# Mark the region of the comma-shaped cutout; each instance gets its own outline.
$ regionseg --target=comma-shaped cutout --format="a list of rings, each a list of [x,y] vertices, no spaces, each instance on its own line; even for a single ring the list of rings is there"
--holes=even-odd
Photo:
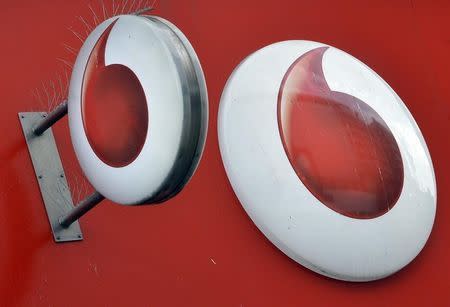
[[[322,58],[328,47],[320,47],[307,52],[294,62],[285,75],[279,91],[278,106],[278,121],[281,138],[288,158],[297,175],[310,192],[327,207],[345,216],[361,219],[375,218],[388,212],[396,203],[402,191],[404,176],[403,163],[398,145],[391,131],[379,114],[363,101],[353,96],[330,89],[325,78],[322,67]]]
[[[82,92],[82,115],[84,127],[88,141],[96,155],[105,163],[113,167],[123,167],[134,161],[138,156],[142,149],[146,139],[149,119],[146,96],[139,80],[132,70],[124,65],[116,64],[105,66],[105,49],[109,35],[117,20],[116,20],[102,34],[92,50],[87,63],[83,79]]]

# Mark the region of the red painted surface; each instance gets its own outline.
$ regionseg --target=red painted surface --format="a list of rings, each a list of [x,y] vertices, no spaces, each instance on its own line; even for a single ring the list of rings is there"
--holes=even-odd
[[[401,193],[404,179],[402,158],[394,136],[382,118],[367,104],[354,96],[330,90],[325,78],[322,67],[323,55],[329,47],[320,47],[306,53],[293,63],[284,77],[280,88],[278,106],[278,119],[281,138],[287,155],[298,177],[314,196],[330,209],[347,216],[362,219],[373,218],[383,215],[395,205]]]
[[[126,66],[119,64],[105,65],[105,48],[110,33],[116,22],[113,22],[102,34],[92,50],[87,63],[83,79],[82,92],[82,113],[85,132],[90,145],[98,157],[105,163],[114,167],[122,167],[128,165],[136,159],[141,151],[146,139],[148,126],[148,108],[145,93],[137,76]]]
[[[40,103],[30,93],[44,81],[47,85],[62,68],[57,58],[69,56],[61,43],[75,45],[80,42],[66,28],[71,26],[82,34],[82,24],[76,16],[91,17],[87,1],[29,1],[1,1],[1,57],[0,90],[2,101],[0,159],[0,306],[322,306],[450,306],[450,268],[450,205],[450,169],[448,133],[450,129],[450,94],[448,90],[450,65],[450,8],[447,1],[410,0],[361,2],[355,0],[333,1],[252,1],[159,1],[157,13],[173,21],[188,35],[202,62],[207,79],[210,102],[210,128],[204,157],[193,179],[177,197],[160,206],[124,207],[106,201],[80,221],[85,237],[84,242],[56,245],[53,241],[16,112],[47,109],[47,102]],[[333,45],[361,59],[381,75],[402,98],[416,119],[427,141],[435,168],[438,192],[438,205],[435,226],[425,249],[407,268],[384,280],[362,284],[339,282],[313,273],[297,264],[281,253],[257,230],[241,207],[227,180],[219,154],[216,127],[218,105],[223,86],[235,66],[248,54],[270,43],[289,39],[304,39],[320,41]],[[65,118],[54,130],[67,175],[72,187],[81,175],[70,141]]]

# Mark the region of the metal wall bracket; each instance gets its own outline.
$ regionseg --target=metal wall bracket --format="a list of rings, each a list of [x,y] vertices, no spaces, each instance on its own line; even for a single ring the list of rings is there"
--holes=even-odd
[[[62,242],[83,240],[83,236],[78,221],[73,222],[69,227],[65,228],[61,226],[59,219],[74,208],[71,195],[53,134],[52,129],[48,128],[45,132],[38,136],[33,132],[33,128],[47,116],[45,112],[23,112],[18,114],[31,158],[51,227],[55,242],[59,243]]]

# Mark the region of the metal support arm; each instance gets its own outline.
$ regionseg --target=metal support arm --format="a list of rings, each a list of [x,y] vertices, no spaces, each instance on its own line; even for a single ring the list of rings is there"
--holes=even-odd
[[[76,221],[93,208],[103,200],[104,200],[104,196],[100,194],[100,193],[96,191],[91,195],[86,198],[82,201],[70,211],[59,219],[60,225],[64,228],[68,228],[72,223]]]
[[[31,158],[36,176],[49,220],[54,239],[57,243],[82,240],[83,236],[79,224],[77,220],[105,198],[97,191],[81,202],[78,206],[74,207],[71,195],[51,127],[59,120],[67,114],[67,101],[64,101],[48,114],[41,112],[27,112],[19,113],[19,118]]]
[[[68,110],[68,107],[67,100],[65,100],[53,110],[53,111],[46,115],[43,115],[44,117],[33,129],[34,134],[38,136],[41,135],[49,128],[67,114]]]

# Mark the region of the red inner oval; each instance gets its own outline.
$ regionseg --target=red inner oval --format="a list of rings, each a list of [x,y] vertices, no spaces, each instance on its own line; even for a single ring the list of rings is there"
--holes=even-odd
[[[366,103],[350,95],[330,90],[325,79],[322,68],[322,59],[327,47],[321,47],[304,54],[290,67],[284,78],[280,89],[278,105],[278,118],[281,137],[286,153],[298,177],[314,196],[331,209],[346,216],[362,219],[373,218],[384,214],[395,205],[402,191],[404,176],[402,158],[395,138],[383,119]]]
[[[136,159],[142,149],[146,139],[148,124],[148,113],[146,97],[140,82],[136,75],[126,66],[119,64],[105,65],[104,59],[106,43],[110,32],[115,23],[114,21],[105,31],[98,40],[89,57],[83,79],[82,94],[82,115],[85,132],[88,140],[95,154],[105,163],[114,167],[122,167],[128,165]]]

